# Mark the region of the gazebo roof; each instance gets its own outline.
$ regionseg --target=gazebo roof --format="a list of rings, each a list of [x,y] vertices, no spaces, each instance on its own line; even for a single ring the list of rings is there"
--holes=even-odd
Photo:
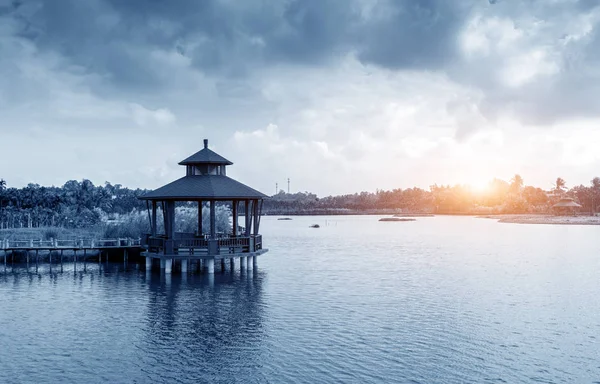
[[[192,155],[179,163],[179,165],[192,165],[211,164],[215,164],[232,165],[233,163],[218,154],[214,152],[208,148],[208,140],[204,139],[204,148],[198,152]]]
[[[559,202],[553,205],[554,208],[569,207],[575,208],[580,207],[581,207],[581,205],[575,202],[573,198],[561,198]]]
[[[262,199],[268,196],[224,175],[189,175],[181,178],[140,197],[140,199],[147,200],[174,200],[183,201],[206,200],[210,199],[217,200],[248,199]]]

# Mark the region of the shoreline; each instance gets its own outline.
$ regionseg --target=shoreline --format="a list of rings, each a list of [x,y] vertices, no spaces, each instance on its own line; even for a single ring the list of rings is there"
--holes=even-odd
[[[490,219],[494,219],[501,223],[526,224],[560,225],[600,225],[600,216],[557,216],[541,214],[501,214],[499,215],[484,215],[476,216],[476,218]]]

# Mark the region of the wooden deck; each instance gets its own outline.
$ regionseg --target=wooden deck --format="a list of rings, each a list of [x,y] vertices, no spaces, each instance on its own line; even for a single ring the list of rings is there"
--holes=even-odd
[[[257,256],[267,252],[268,250],[262,248],[262,235],[241,236],[231,237],[224,237],[213,239],[208,239],[201,237],[195,237],[191,235],[185,236],[180,236],[174,239],[167,239],[160,237],[153,237],[148,235],[142,241],[142,246],[147,250],[141,255],[153,258],[192,259],[226,259],[250,256]]]
[[[0,242],[0,249],[6,252],[19,251],[32,251],[81,250],[100,250],[123,249],[142,249],[141,239],[121,238],[115,239],[91,239],[61,240],[57,239],[51,240],[5,240]]]

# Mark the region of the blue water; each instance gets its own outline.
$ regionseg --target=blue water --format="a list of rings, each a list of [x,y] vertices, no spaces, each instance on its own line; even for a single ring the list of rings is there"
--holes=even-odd
[[[214,276],[146,273],[143,266],[89,263],[86,273],[67,264],[63,273],[45,266],[37,272],[15,267],[4,272],[0,264],[0,383],[129,383],[270,382],[323,383],[342,382],[371,383],[391,382],[408,383],[600,383],[600,227],[502,224],[491,220],[462,217],[419,218],[416,222],[378,222],[376,216],[357,217],[296,217],[291,222],[263,216],[260,228],[270,252],[260,257],[257,271],[225,271]],[[313,222],[322,225],[319,229],[307,228]]]

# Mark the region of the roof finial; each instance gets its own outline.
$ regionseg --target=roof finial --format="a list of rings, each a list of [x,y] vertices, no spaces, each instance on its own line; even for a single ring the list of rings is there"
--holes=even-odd
[[[204,139],[204,148],[208,148],[208,139]]]

